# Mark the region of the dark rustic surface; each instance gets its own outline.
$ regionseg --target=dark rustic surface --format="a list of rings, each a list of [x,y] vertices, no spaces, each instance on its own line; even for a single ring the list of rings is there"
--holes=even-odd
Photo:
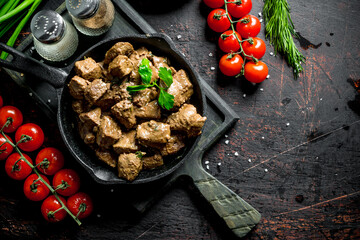
[[[298,80],[294,80],[292,73],[280,56],[274,57],[270,56],[273,47],[269,46],[264,59],[270,70],[270,78],[255,88],[242,79],[236,80],[223,77],[218,71],[217,62],[221,54],[216,45],[217,36],[206,27],[206,16],[210,10],[198,0],[169,2],[162,0],[130,0],[133,7],[158,31],[168,34],[201,75],[241,117],[237,124],[203,158],[211,163],[209,172],[259,210],[263,219],[246,238],[251,239],[360,239],[360,178],[359,171],[360,99],[352,83],[360,78],[359,45],[360,35],[358,26],[360,1],[299,1],[289,0],[296,29],[303,37],[301,50],[307,58],[304,72]],[[40,215],[40,204],[28,201],[22,194],[22,184],[8,179],[4,171],[0,171],[0,228],[0,239],[50,238],[71,239],[231,239],[231,235],[192,189],[185,179],[164,195],[151,209],[141,216],[137,216],[122,202],[126,197],[117,188],[103,187],[94,183],[68,154],[68,167],[76,168],[82,175],[82,189],[90,193],[95,198],[96,208],[93,215],[79,228],[69,219],[57,225],[47,224]],[[59,141],[55,123],[50,122],[25,94],[14,85],[5,73],[1,72],[0,91],[7,104],[12,104],[21,108],[27,121],[33,121],[42,125],[48,138],[46,145],[51,146],[56,145],[66,151]],[[261,0],[253,0],[253,14],[260,12],[263,4]],[[46,7],[58,6],[61,2],[53,0],[48,2]],[[216,167],[218,162],[222,163],[220,169]]]

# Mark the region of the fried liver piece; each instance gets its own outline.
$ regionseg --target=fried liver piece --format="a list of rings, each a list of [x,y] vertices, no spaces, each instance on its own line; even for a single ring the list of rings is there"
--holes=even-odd
[[[147,157],[143,157],[142,159],[143,165],[143,169],[152,169],[163,165],[164,164],[162,156],[159,154],[155,154],[155,155]]]
[[[95,126],[99,126],[101,121],[101,110],[100,108],[96,108],[88,112],[82,113],[79,116],[79,118],[83,123],[88,124],[93,127]]]
[[[133,103],[137,106],[141,107],[146,105],[147,104],[151,101],[157,98],[159,92],[158,91],[156,87],[150,87],[152,88],[147,88],[143,90],[136,92],[133,97]]]
[[[104,62],[106,64],[108,64],[119,55],[123,55],[130,56],[134,50],[133,45],[128,42],[119,42],[114,45],[106,52]]]
[[[174,113],[169,116],[166,122],[170,124],[171,130],[181,131],[186,132],[187,136],[189,137],[193,137],[201,134],[201,130],[206,120],[206,117],[202,117],[199,113],[198,115],[196,108],[193,105],[189,104],[184,104],[179,110],[179,111]]]
[[[96,138],[96,142],[99,146],[103,148],[108,149],[120,138],[121,134],[121,129],[114,119],[109,116],[106,115],[101,118],[101,122],[97,132]]]
[[[184,147],[185,147],[184,138],[184,136],[180,135],[172,135],[168,141],[163,147],[159,149],[162,156],[172,155],[175,154]]]
[[[159,105],[157,100],[153,100],[155,101],[152,101],[146,105],[140,108],[136,108],[135,111],[135,116],[139,118],[148,119],[160,119],[161,117],[161,109]]]
[[[95,60],[90,57],[89,57],[84,60],[79,61],[75,62],[75,71],[77,75],[79,75],[85,79],[91,81],[95,79],[103,78],[102,77],[102,69],[101,67]]]
[[[72,101],[72,108],[75,113],[80,114],[84,112],[85,110],[86,112],[86,106],[85,108],[83,100],[76,100]]]
[[[93,127],[91,125],[87,124],[85,124],[79,121],[78,123],[78,127],[80,136],[84,141],[85,144],[91,144],[95,143],[95,134],[93,132]]]
[[[154,65],[154,67],[158,69],[159,71],[160,69],[160,67],[170,68],[169,65],[169,60],[167,58],[154,56],[152,57],[152,61]]]
[[[122,78],[125,76],[130,74],[134,68],[132,61],[126,56],[124,55],[118,55],[109,65],[108,69],[109,73],[113,76],[115,76],[121,79]]]
[[[76,99],[83,99],[85,91],[90,82],[78,76],[74,76],[70,81],[68,85],[71,96],[75,98]]]
[[[136,119],[133,104],[128,100],[122,100],[116,104],[111,108],[111,112],[113,116],[115,116],[118,121],[127,128],[129,129],[135,126],[136,124]]]
[[[162,144],[167,142],[170,138],[170,125],[165,123],[157,122],[153,120],[149,120],[151,121],[145,122],[137,126],[137,132],[136,137],[139,141],[141,144],[145,145]]]
[[[139,150],[139,148],[136,144],[136,138],[135,140],[136,132],[137,131],[133,130],[125,133],[123,132],[120,138],[113,146],[114,151],[119,154],[124,153],[128,153],[135,152]]]
[[[95,153],[98,158],[99,159],[104,162],[111,167],[115,168],[117,164],[117,157],[111,152],[107,150],[105,150],[98,148],[100,149],[95,150]]]
[[[178,108],[179,107],[187,101],[189,100],[193,93],[193,86],[184,70],[180,70],[174,74],[173,77],[173,82],[169,88],[167,90],[168,93],[173,95],[174,97],[174,108]]]
[[[85,98],[89,103],[93,104],[99,99],[103,96],[110,87],[110,83],[104,83],[101,79],[97,79],[93,81],[86,87],[85,92]]]
[[[132,153],[123,153],[125,154],[120,154],[118,158],[118,175],[120,178],[124,178],[128,180],[128,181],[132,181],[137,177],[139,173],[142,169],[143,163],[142,161],[136,154]]]

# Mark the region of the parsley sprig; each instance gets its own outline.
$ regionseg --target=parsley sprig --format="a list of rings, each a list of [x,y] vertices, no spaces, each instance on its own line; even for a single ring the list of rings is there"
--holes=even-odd
[[[172,85],[173,81],[172,73],[170,69],[163,67],[159,67],[159,78],[164,82],[166,87],[159,87],[158,80],[151,82],[152,74],[152,70],[150,67],[150,63],[148,59],[144,58],[141,63],[139,67],[138,71],[143,83],[142,85],[128,86],[126,90],[130,93],[134,93],[145,89],[151,87],[156,87],[161,90],[158,99],[159,106],[165,109],[169,110],[173,108],[174,102],[174,96],[165,91]]]

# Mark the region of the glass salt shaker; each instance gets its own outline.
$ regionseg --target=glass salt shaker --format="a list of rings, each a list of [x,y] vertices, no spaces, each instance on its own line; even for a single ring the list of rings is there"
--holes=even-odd
[[[98,36],[108,31],[112,25],[114,20],[115,14],[114,6],[111,0],[66,0],[66,6],[72,18],[74,24],[78,31],[85,35],[92,36]]]
[[[34,41],[34,46],[39,55],[45,59],[50,61],[57,62],[62,61],[68,58],[73,55],[76,50],[78,46],[78,37],[77,33],[75,29],[70,23],[63,19],[61,15],[54,11],[50,10],[43,10],[35,14],[31,22],[30,26]]]

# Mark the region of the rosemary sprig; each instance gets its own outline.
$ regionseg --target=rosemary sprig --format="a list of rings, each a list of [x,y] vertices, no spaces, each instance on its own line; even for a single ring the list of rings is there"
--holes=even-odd
[[[263,14],[264,14],[266,37],[274,47],[275,53],[279,53],[283,55],[288,63],[294,70],[294,76],[296,79],[303,70],[302,63],[306,61],[306,59],[303,54],[299,51],[294,42],[293,37],[298,37],[298,35],[295,31],[293,22],[291,18],[289,6],[287,0],[264,0]]]

